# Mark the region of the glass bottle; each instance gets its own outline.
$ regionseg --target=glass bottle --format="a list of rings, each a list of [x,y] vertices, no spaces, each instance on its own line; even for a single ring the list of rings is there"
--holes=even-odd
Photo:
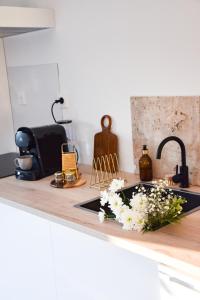
[[[152,161],[149,155],[148,154],[148,150],[147,145],[143,145],[142,154],[142,155],[139,160],[139,166],[140,180],[143,181],[151,181],[153,179],[152,168]]]

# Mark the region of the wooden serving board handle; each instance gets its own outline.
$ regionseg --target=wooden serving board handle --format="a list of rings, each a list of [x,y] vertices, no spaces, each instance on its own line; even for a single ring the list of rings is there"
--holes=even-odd
[[[98,158],[101,159],[101,157],[106,155],[109,156],[110,154],[114,155],[114,154],[118,155],[118,139],[116,135],[111,132],[112,120],[112,118],[108,115],[104,115],[101,119],[101,123],[102,131],[94,135],[94,157],[97,161]],[[100,169],[100,163],[96,162],[96,165],[97,169]],[[117,163],[113,163],[115,164],[115,170],[117,171],[118,168]],[[112,172],[114,172],[114,168],[111,166],[110,168]],[[102,165],[102,169],[104,172],[104,165]],[[107,122],[106,126],[105,124],[106,120]]]
[[[104,115],[101,119],[101,123],[102,131],[106,130],[111,131],[112,121],[111,117],[108,115]],[[108,119],[108,126],[105,126],[105,120]]]

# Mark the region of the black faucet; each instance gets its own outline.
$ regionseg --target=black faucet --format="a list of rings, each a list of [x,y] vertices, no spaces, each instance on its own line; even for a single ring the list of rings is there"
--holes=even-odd
[[[175,141],[180,145],[181,151],[181,158],[182,164],[180,167],[180,173],[178,173],[179,168],[177,164],[176,167],[176,175],[173,176],[172,179],[174,183],[180,183],[180,187],[184,188],[189,187],[188,167],[186,164],[186,153],[185,146],[182,140],[179,138],[175,136],[169,136],[162,141],[158,147],[157,151],[157,155],[156,158],[159,159],[161,158],[161,153],[164,146],[167,142],[171,141]]]

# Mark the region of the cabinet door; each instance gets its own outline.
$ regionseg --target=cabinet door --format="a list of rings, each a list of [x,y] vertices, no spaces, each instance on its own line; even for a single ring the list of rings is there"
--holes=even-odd
[[[96,238],[63,226],[56,224],[52,224],[52,238],[55,258],[56,278],[56,282],[58,294],[58,300],[64,300],[69,299],[78,300],[82,299],[87,300],[113,300],[132,299],[142,300],[146,299],[151,300],[155,300],[159,299],[159,289],[157,271],[157,267],[155,263],[138,255],[135,255],[127,251],[114,246],[109,243]]]
[[[0,203],[0,284],[0,299],[5,300],[56,300],[55,283],[53,273],[52,257],[50,237],[50,227],[49,222],[41,218],[4,204]]]

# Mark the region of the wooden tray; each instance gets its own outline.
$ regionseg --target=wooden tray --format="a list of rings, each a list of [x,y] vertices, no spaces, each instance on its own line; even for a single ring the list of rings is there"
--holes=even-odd
[[[78,179],[75,183],[71,184],[66,183],[62,186],[58,186],[55,181],[56,180],[52,180],[50,183],[51,186],[55,188],[72,188],[81,186],[85,184],[86,183],[86,179],[81,177],[82,178]]]

